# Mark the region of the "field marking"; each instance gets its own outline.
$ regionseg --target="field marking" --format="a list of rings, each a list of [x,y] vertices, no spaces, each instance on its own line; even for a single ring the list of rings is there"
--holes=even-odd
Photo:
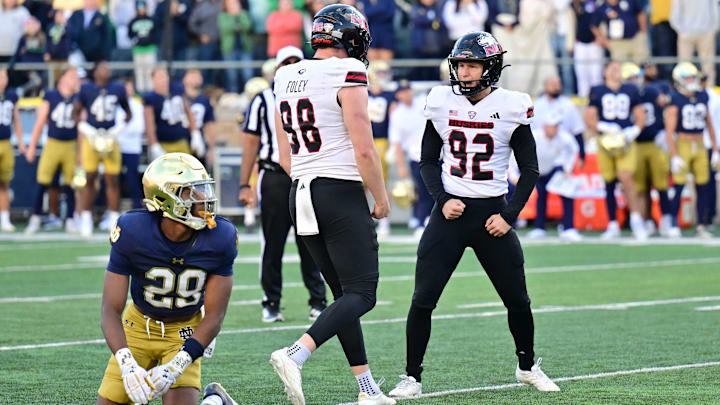
[[[503,303],[498,301],[498,302],[473,303],[469,304],[461,304],[456,306],[457,308],[462,309],[486,308],[490,307],[494,307],[503,306]]]
[[[720,360],[713,362],[708,362],[655,367],[649,367],[637,369],[616,371],[557,378],[551,379],[555,382],[577,381],[636,374],[660,372],[680,370],[694,368],[698,368],[720,366]],[[510,384],[491,385],[487,386],[439,391],[422,394],[416,397],[404,399],[403,401],[434,397],[438,397],[456,394],[483,391],[501,390],[511,388],[523,387],[527,385],[520,383],[508,383]],[[349,403],[343,403],[338,405],[354,405],[358,402],[351,402]]]
[[[705,264],[720,263],[720,257],[712,257],[710,258],[686,259],[677,259],[660,261],[640,262],[630,262],[618,263],[538,267],[525,269],[526,274],[556,273],[582,271],[599,271],[632,268],[644,268],[696,264]],[[63,300],[94,298],[101,297],[99,293],[94,297],[89,292],[84,294],[69,295],[26,297],[14,297],[0,298],[0,304],[6,303],[29,302],[51,302]],[[392,282],[411,281],[415,280],[415,275],[380,276],[379,282]],[[456,271],[451,278],[481,277],[486,275],[484,271]],[[235,291],[260,290],[261,285],[257,284],[238,284],[231,287]],[[287,282],[283,284],[283,288],[290,288],[305,287],[303,282]],[[4,268],[0,267],[0,274]],[[88,263],[82,266],[90,266]]]
[[[703,306],[695,308],[696,310],[701,311],[720,311],[720,305],[716,305],[714,306]]]
[[[720,301],[720,296],[700,296],[692,297],[656,300],[626,302],[577,306],[545,306],[533,309],[533,314],[565,312],[589,310],[622,310],[631,308],[686,303]],[[257,333],[278,331],[303,330],[309,328],[311,324],[303,324],[299,325],[288,325],[280,326],[221,330],[220,335]],[[9,351],[40,348],[76,345],[94,343],[104,343],[103,339],[89,340],[14,346],[0,346],[0,351]],[[507,312],[503,310],[474,313],[454,314],[433,315],[432,320],[463,319],[485,317],[506,316]],[[406,323],[406,317],[381,319],[361,321],[362,325],[371,325],[401,323]]]

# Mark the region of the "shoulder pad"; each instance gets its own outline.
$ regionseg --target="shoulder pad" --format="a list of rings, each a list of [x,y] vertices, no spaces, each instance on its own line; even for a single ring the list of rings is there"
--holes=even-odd
[[[503,103],[507,112],[506,116],[508,121],[522,125],[529,125],[534,117],[534,107],[531,97],[526,93],[525,93],[503,89],[499,89],[495,91],[502,91]]]
[[[331,63],[326,73],[334,87],[343,87],[363,85],[368,85],[367,70],[364,64],[359,60],[352,58],[339,58],[337,59],[330,59]]]

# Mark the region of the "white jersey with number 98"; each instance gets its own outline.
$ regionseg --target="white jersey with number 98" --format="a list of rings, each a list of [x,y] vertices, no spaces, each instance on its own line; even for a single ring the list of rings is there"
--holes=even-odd
[[[367,86],[367,75],[365,65],[356,58],[332,58],[324,59],[308,59],[281,68],[276,72],[274,86],[276,108],[280,115],[284,130],[287,134],[291,149],[291,177],[295,179],[305,176],[316,176],[349,180],[362,181],[356,163],[353,146],[346,127],[337,95],[340,88],[352,86]]]

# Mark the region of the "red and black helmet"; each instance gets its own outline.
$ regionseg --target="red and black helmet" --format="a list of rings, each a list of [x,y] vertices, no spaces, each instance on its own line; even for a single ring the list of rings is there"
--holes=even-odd
[[[454,92],[457,94],[469,97],[477,94],[498,82],[503,68],[503,54],[506,53],[498,42],[490,33],[482,32],[472,32],[464,35],[457,40],[448,58],[448,62],[450,70],[450,82]],[[457,69],[459,61],[478,62],[483,63],[483,73],[478,85],[474,87],[463,86],[463,84],[477,81],[459,81]]]
[[[368,24],[364,16],[357,9],[348,5],[336,4],[324,7],[314,16],[312,28],[311,47],[315,49],[330,47],[345,49],[349,56],[357,59],[368,65],[367,53],[372,39],[369,32]]]

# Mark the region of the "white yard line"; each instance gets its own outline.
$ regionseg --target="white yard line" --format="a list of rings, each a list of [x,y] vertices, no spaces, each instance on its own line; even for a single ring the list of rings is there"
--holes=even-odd
[[[621,310],[630,308],[698,302],[720,301],[720,296],[701,296],[699,297],[692,297],[658,300],[626,302],[577,306],[546,306],[532,309],[534,314],[578,311],[589,310]],[[243,334],[307,329],[310,324],[288,325],[280,326],[223,330],[220,334]],[[78,345],[92,343],[104,343],[104,339],[50,343],[31,345],[9,346],[0,346],[0,351],[9,351],[40,348]],[[466,319],[471,318],[501,316],[506,316],[507,312],[503,310],[475,313],[455,314],[433,315],[432,320]],[[400,323],[406,322],[406,317],[362,321],[362,325],[370,325]]]
[[[528,268],[524,271],[529,274],[557,273],[583,271],[598,271],[635,268],[649,270],[656,267],[701,264],[720,263],[720,257],[707,258],[666,260],[644,262],[627,262],[621,263],[555,266]],[[97,298],[88,294],[46,296],[32,297],[16,297],[0,298],[0,304],[19,302],[50,302],[62,300]],[[415,275],[400,275],[380,277],[379,282],[394,282],[411,281],[415,280]],[[486,275],[484,271],[456,271],[451,278],[482,277]],[[236,291],[251,290],[257,290],[261,288],[259,284],[242,284],[234,285],[232,289]],[[283,282],[283,288],[291,288],[304,287],[303,282]],[[87,268],[96,267],[96,265],[86,263],[84,264],[65,264],[56,266],[71,266]],[[4,268],[0,267],[0,273],[9,267]],[[13,268],[24,266],[9,266]]]
[[[554,382],[578,381],[610,377],[647,373],[663,372],[687,369],[720,366],[720,360],[713,362],[708,362],[656,367],[651,367],[629,370],[623,370],[617,371],[557,378],[553,379]],[[483,391],[500,390],[521,387],[525,385],[520,383],[510,383],[508,384],[493,385],[460,389],[439,391],[422,394],[416,397],[410,398],[402,401],[433,397],[439,397],[456,394]],[[355,401],[350,403],[339,404],[341,405],[356,405]]]
[[[703,306],[695,308],[696,310],[701,311],[720,311],[720,305],[716,305],[714,306]]]
[[[486,308],[491,307],[496,307],[503,306],[503,302],[484,302],[486,303],[481,303],[461,304],[456,306],[457,308],[462,309]]]

